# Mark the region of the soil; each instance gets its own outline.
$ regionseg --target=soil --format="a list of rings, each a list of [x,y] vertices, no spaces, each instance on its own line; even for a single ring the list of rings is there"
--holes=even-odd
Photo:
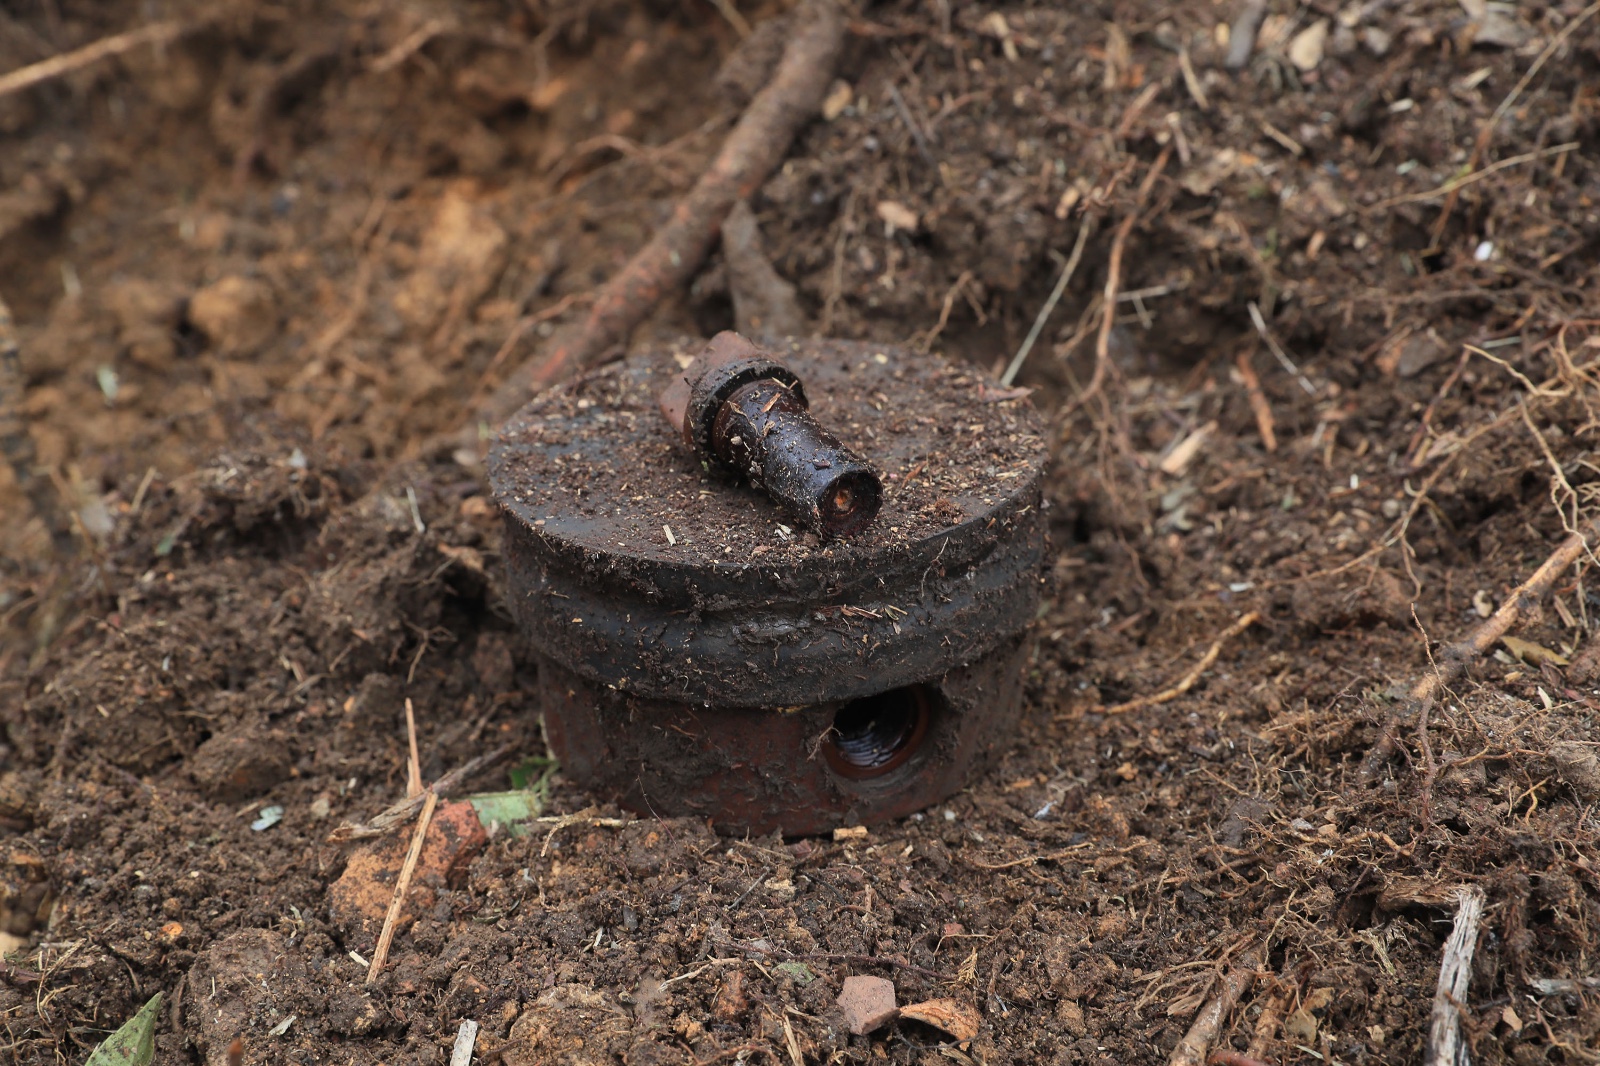
[[[336,824],[368,821],[406,793],[405,699],[413,704],[424,781],[502,747],[517,761],[542,754],[532,663],[503,603],[499,523],[478,455],[436,443],[664,220],[782,48],[777,0],[728,5],[611,0],[208,4],[36,0],[0,12],[0,70],[15,68],[160,17],[194,22],[193,32],[0,99],[0,293],[17,316],[26,393],[15,396],[77,547],[63,558],[9,468],[0,473],[0,676],[4,1051],[17,1063],[76,1062],[160,990],[157,1062],[223,1063],[238,1036],[246,1063],[444,1063],[463,1020],[478,1022],[477,1062],[1164,1062],[1235,961],[1264,946],[1260,968],[1214,1044],[1271,1062],[1421,1062],[1443,947],[1464,884],[1487,895],[1461,1023],[1475,1062],[1591,1062],[1600,1054],[1597,685],[1591,573],[1580,562],[1447,697],[1414,715],[1402,699],[1439,644],[1461,637],[1593,513],[1600,315],[1600,20],[1578,2],[1272,5],[1246,67],[1223,67],[1237,5],[885,3],[853,7],[838,88],[752,203],[765,248],[819,335],[938,350],[987,374],[1006,366],[1051,292],[1082,225],[1096,226],[1018,381],[1050,423],[1051,568],[1027,671],[1027,707],[1012,752],[949,803],[842,840],[731,839],[692,819],[631,819],[555,775],[544,823],[426,872],[379,979],[364,984],[376,925],[336,903],[332,885],[404,840],[330,842]],[[629,346],[679,349],[733,324],[726,269],[716,255],[688,292],[669,294]],[[892,979],[899,1001],[954,1000],[920,1017],[977,1019],[970,1043],[914,1019],[855,1036],[835,1000],[849,975]],[[1087,397],[1113,232],[1162,150],[1172,154],[1128,240],[1102,390]],[[1245,612],[1260,612],[1176,699],[1110,712],[1175,684]],[[1359,768],[1393,718],[1399,753],[1369,780]],[[478,791],[507,788],[505,759],[467,782]]]

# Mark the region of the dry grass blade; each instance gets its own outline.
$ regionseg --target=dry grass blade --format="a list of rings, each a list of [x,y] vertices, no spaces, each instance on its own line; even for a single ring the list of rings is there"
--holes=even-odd
[[[1068,411],[1075,409],[1099,393],[1110,368],[1110,335],[1115,320],[1118,291],[1120,287],[1123,259],[1128,239],[1148,199],[1156,181],[1164,169],[1172,153],[1172,146],[1169,142],[1163,149],[1149,169],[1138,190],[1135,202],[1119,225],[1111,247],[1103,298],[1103,315],[1097,339],[1095,367],[1089,385],[1069,404]]]
[[[1071,279],[1081,259],[1085,245],[1095,226],[1095,216],[1088,216],[1080,225],[1075,243],[1054,288],[1039,312],[1029,332],[1000,379],[1000,384],[1007,387],[1011,386]]]
[[[1269,453],[1274,453],[1277,449],[1274,418],[1260,381],[1251,364],[1249,349],[1240,352],[1236,358],[1236,365],[1247,392],[1247,397],[1261,437],[1264,449]]]
[[[413,798],[421,794],[423,789],[420,771],[420,762],[417,740],[413,702],[409,697],[404,701],[409,748],[407,766],[407,798]]]
[[[1393,197],[1378,203],[1367,209],[1368,213],[1380,211],[1406,203],[1423,202],[1442,196],[1452,196],[1462,188],[1481,180],[1499,171],[1529,162],[1573,152],[1582,146],[1577,142],[1571,142],[1536,151],[1525,153],[1502,160],[1482,169],[1464,173],[1432,190]]]
[[[380,974],[389,952],[408,889],[424,843],[428,827],[437,804],[438,794],[430,789],[425,794],[422,808],[413,837],[398,878],[395,889],[366,978],[366,984],[373,984]]]

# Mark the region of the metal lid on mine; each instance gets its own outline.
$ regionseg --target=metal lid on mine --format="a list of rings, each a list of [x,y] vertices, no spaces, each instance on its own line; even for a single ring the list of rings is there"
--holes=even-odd
[[[846,700],[925,679],[985,654],[1029,624],[1037,603],[1044,530],[1039,490],[1047,443],[1033,407],[1014,390],[995,390],[978,371],[932,356],[855,342],[793,341],[776,350],[804,383],[811,407],[849,448],[869,460],[884,477],[885,497],[874,525],[851,540],[824,541],[802,534],[764,493],[726,476],[685,448],[657,411],[657,397],[683,366],[668,352],[607,366],[539,396],[507,422],[489,454],[490,483],[506,517],[509,596],[518,621],[543,654],[596,681],[647,697],[724,706],[784,706]]]

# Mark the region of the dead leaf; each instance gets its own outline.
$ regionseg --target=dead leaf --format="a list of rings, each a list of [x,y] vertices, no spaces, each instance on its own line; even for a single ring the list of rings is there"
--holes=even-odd
[[[1283,1027],[1286,1034],[1297,1044],[1309,1046],[1314,1045],[1318,1023],[1316,1018],[1302,1006],[1284,1020]]]
[[[1501,1014],[1501,1020],[1511,1029],[1513,1033],[1520,1033],[1523,1028],[1523,1022],[1510,1005],[1503,1007]]]
[[[909,1005],[900,1009],[900,1018],[919,1021],[939,1029],[963,1043],[975,1037],[981,1028],[981,1020],[975,1009],[952,998],[940,998]]]
[[[1537,643],[1510,636],[1501,637],[1502,642],[1510,653],[1527,664],[1537,666],[1547,663],[1564,667],[1570,663],[1567,658]]]
[[[1253,168],[1261,161],[1251,153],[1243,153],[1231,148],[1222,148],[1207,161],[1197,166],[1185,170],[1179,182],[1194,196],[1207,196],[1225,180],[1240,172]]]

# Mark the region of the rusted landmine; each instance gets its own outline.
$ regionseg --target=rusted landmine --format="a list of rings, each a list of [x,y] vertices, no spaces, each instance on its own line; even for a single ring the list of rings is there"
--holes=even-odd
[[[643,813],[704,816],[726,831],[809,833],[903,816],[958,791],[987,757],[1009,743],[1020,704],[1025,631],[1037,608],[1045,529],[1039,490],[1046,443],[1031,405],[1013,391],[994,392],[977,370],[900,349],[839,341],[793,341],[770,351],[723,334],[707,349],[650,355],[600,369],[538,398],[506,423],[490,453],[490,477],[506,521],[510,605],[536,653],[547,734],[567,774],[596,793]],[[780,388],[792,396],[797,382],[802,396],[795,408],[835,443],[840,466],[882,476],[873,515],[849,533],[809,534],[771,497],[771,460],[759,464],[760,490],[734,437],[761,431],[757,417]],[[709,409],[711,426],[689,419],[698,369],[752,357],[767,364],[753,380],[763,388],[735,404],[743,419],[714,440],[730,394]],[[826,511],[829,485],[804,490]],[[847,481],[846,513],[865,498]]]

